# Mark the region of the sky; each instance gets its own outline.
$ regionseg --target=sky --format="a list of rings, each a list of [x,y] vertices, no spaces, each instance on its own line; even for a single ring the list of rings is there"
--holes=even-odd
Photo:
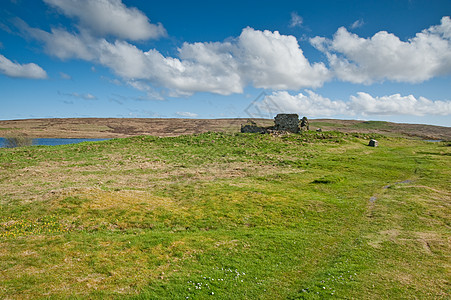
[[[327,118],[371,120],[451,126],[451,0],[305,1],[234,1],[185,1],[105,0],[0,0],[0,120],[39,118],[98,117],[183,118],[238,118],[257,117],[272,118],[278,113],[297,113],[312,119]]]

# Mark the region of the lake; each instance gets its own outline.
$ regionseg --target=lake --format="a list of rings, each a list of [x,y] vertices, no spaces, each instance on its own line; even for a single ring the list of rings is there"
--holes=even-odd
[[[36,146],[53,146],[60,145],[73,144],[85,142],[93,142],[97,141],[110,140],[108,139],[87,139],[61,138],[37,138],[33,139],[33,145]],[[5,138],[0,138],[0,148],[6,147],[5,146],[5,142],[6,142]]]

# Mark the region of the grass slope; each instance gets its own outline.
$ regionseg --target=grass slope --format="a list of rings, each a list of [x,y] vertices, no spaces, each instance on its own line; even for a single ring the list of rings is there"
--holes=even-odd
[[[42,146],[0,150],[0,298],[68,298],[197,299],[322,299],[326,298],[387,299],[446,299],[450,293],[450,207],[451,149],[448,143],[430,143],[399,138],[378,136],[379,148],[367,147],[369,135],[332,132],[308,133],[275,137],[275,135],[208,133],[167,138],[144,136],[93,143],[48,147]]]

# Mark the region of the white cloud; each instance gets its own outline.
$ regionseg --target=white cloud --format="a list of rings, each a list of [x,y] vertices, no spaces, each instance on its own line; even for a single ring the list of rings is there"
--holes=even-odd
[[[360,92],[355,96],[351,96],[349,106],[350,110],[363,115],[412,115],[416,116],[431,115],[451,115],[451,101],[441,101],[439,100],[433,101],[423,97],[416,98],[412,95],[402,96],[399,94],[395,94],[388,96],[378,97],[374,97],[366,93]]]
[[[185,117],[192,118],[198,117],[198,114],[190,112],[176,112],[176,115],[181,117]]]
[[[170,96],[186,96],[198,92],[209,92],[224,95],[243,92],[244,88],[249,85],[259,88],[272,89],[287,89],[294,90],[307,87],[319,87],[330,78],[330,73],[323,63],[310,64],[294,36],[283,35],[276,31],[260,31],[249,27],[244,29],[239,37],[223,42],[184,43],[179,49],[176,57],[165,56],[155,49],[144,51],[127,41],[159,36],[161,32],[157,30],[151,34],[153,28],[144,14],[135,8],[128,8],[119,0],[97,0],[93,1],[83,0],[43,0],[48,4],[56,8],[66,15],[78,19],[80,23],[75,33],[62,28],[51,28],[50,32],[28,26],[24,21],[16,19],[16,26],[29,36],[43,42],[46,52],[63,60],[75,58],[93,62],[107,67],[132,86],[149,94],[149,90],[140,88],[144,82],[149,86],[167,89]],[[299,16],[293,15],[294,20],[300,25],[301,20]],[[113,41],[107,38],[109,34],[119,38]]]
[[[69,80],[73,78],[70,76],[70,75],[63,72],[61,72],[59,73],[61,78],[65,80]]]
[[[22,64],[17,63],[13,62],[2,55],[0,55],[0,72],[7,76],[12,77],[18,78],[41,79],[47,79],[47,74],[45,70],[44,70],[38,65],[34,63]]]
[[[81,94],[76,92],[68,93],[64,93],[58,92],[58,94],[65,96],[67,96],[80,99],[87,100],[96,100],[99,99],[95,96],[89,93]]]
[[[359,19],[360,20],[357,20],[353,23],[350,25],[351,30],[352,29],[354,29],[362,27],[364,24],[363,20]]]
[[[308,90],[305,95],[302,93],[292,95],[285,91],[277,91],[265,97],[258,105],[260,109],[274,114],[282,112],[289,113],[296,113],[313,117],[324,117],[340,115],[347,115],[351,116],[360,115],[411,115],[415,116],[432,115],[451,115],[451,101],[441,101],[439,100],[433,101],[423,97],[416,98],[412,95],[404,96],[397,94],[379,97],[374,97],[364,92],[360,92],[355,95],[350,96],[349,101],[335,100],[331,100]]]
[[[265,97],[262,102],[258,103],[257,104],[261,110],[267,111],[272,114],[283,113],[300,113],[300,114],[314,117],[323,116],[330,116],[346,112],[347,106],[345,102],[339,100],[337,101],[333,101],[327,98],[317,94],[310,90],[306,90],[306,95],[299,93],[295,95],[291,95],[286,91],[277,91]]]
[[[337,78],[346,81],[369,84],[375,81],[391,80],[401,82],[421,82],[436,76],[451,74],[451,18],[443,17],[440,24],[424,30],[406,42],[402,41],[395,35],[384,31],[380,31],[370,38],[362,38],[349,32],[343,27],[339,28],[332,40],[321,37],[316,37],[311,40],[312,45],[327,55],[329,63]]]
[[[94,60],[97,50],[98,39],[95,39],[86,32],[79,33],[71,33],[63,29],[52,28],[50,33],[40,29],[31,27],[22,20],[16,18],[15,24],[22,32],[31,37],[44,43],[44,48],[47,53],[63,60],[74,58],[86,60]]]
[[[80,96],[83,97],[81,98],[88,100],[96,100],[97,98],[97,97],[89,93],[85,94]]]
[[[161,53],[154,49],[144,52],[133,45],[123,41],[116,41],[114,44],[104,40],[100,43],[98,58],[100,63],[110,68],[118,75],[124,78],[136,80],[146,80],[152,84],[170,89],[173,95],[189,95],[196,92],[210,92],[225,95],[236,93],[242,93],[245,86],[251,84],[258,88],[285,89],[297,89],[305,87],[319,87],[329,78],[329,73],[325,66],[321,63],[311,65],[304,56],[295,37],[282,35],[277,32],[260,31],[245,27],[239,37],[231,41],[211,43],[184,43],[179,50],[178,57],[164,57]]]
[[[121,40],[110,42],[102,38],[95,38],[83,30],[78,34],[59,29],[52,29],[51,33],[35,28],[31,28],[21,20],[17,25],[34,38],[44,42],[45,48],[48,53],[62,59],[76,58],[98,63],[109,68],[126,81],[133,80],[146,81],[152,85],[169,89],[171,96],[190,95],[197,92],[209,92],[224,95],[243,92],[245,86],[251,84],[256,88],[277,89],[297,89],[307,87],[318,87],[331,77],[325,65],[321,63],[310,64],[303,54],[295,37],[281,34],[277,32],[255,30],[249,27],[244,29],[240,36],[230,41],[211,43],[184,43],[178,52],[178,57],[166,57],[153,48],[145,52],[134,45]]]
[[[146,93],[147,97],[143,99],[143,98],[137,99],[140,100],[164,100],[163,96],[157,91],[155,89],[145,82],[137,80],[130,80],[126,83],[130,86],[138,90]]]
[[[298,12],[292,12],[291,15],[290,25],[288,26],[292,27],[301,26],[303,22],[303,18],[296,13]]]
[[[142,40],[159,38],[166,35],[166,31],[161,24],[151,24],[146,15],[136,8],[129,8],[124,5],[121,0],[44,0],[47,4],[57,8],[69,17],[74,17],[78,19],[82,28],[89,31],[95,35],[103,37],[110,35],[123,39],[132,40]]]
[[[241,71],[246,79],[252,82],[254,86],[258,88],[283,89],[298,89],[306,87],[319,87],[330,78],[329,72],[323,63],[310,64],[303,54],[303,52],[294,36],[282,35],[277,31],[273,32],[267,30],[263,31],[255,30],[248,27],[243,30],[238,40],[238,60],[240,64]]]

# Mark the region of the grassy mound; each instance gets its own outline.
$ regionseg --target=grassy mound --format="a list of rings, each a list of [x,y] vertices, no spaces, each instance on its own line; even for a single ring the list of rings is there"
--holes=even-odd
[[[211,133],[165,138],[145,136],[64,146],[0,149],[0,298],[43,298],[47,297],[169,299],[297,299],[350,298],[363,299],[386,298],[445,298],[449,295],[450,209],[451,148],[444,143],[434,143],[362,134],[345,134],[337,132],[307,133],[277,137],[268,135]],[[367,147],[368,139],[377,137],[379,148]]]

